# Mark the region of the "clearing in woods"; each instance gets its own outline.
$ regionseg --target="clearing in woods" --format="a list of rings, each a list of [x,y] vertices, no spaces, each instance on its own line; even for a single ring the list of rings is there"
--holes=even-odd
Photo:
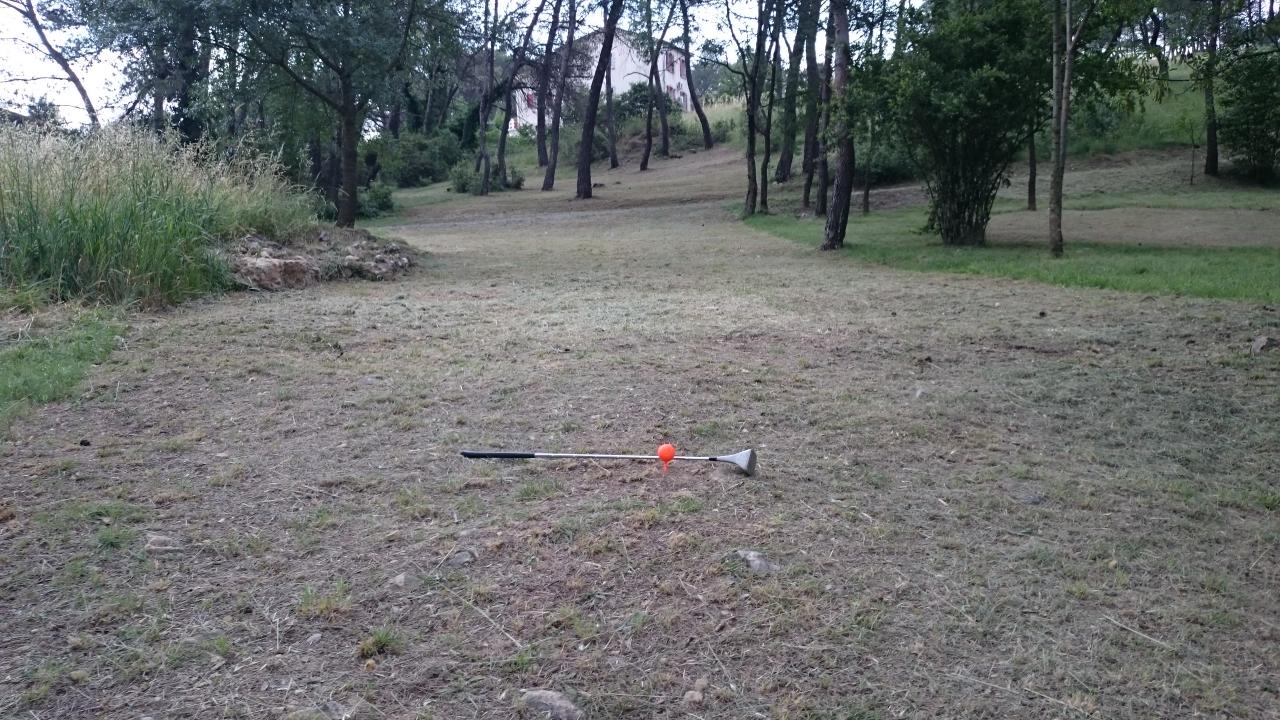
[[[564,691],[591,718],[1034,718],[1273,717],[1280,702],[1280,353],[1248,354],[1249,339],[1280,327],[1277,309],[1256,303],[1162,297],[886,269],[835,258],[743,226],[725,209],[741,188],[737,154],[723,150],[635,171],[600,172],[599,200],[571,202],[572,188],[423,203],[394,233],[430,252],[423,269],[397,282],[330,284],[274,295],[237,294],[132,318],[125,345],[91,373],[81,397],[26,413],[0,452],[0,717],[279,717],[298,709],[373,718],[512,718],[523,688]],[[507,463],[462,460],[462,447],[649,452],[664,439],[691,453],[759,449],[762,472],[752,479],[707,466],[550,461]],[[734,552],[759,550],[777,570],[756,574]]]

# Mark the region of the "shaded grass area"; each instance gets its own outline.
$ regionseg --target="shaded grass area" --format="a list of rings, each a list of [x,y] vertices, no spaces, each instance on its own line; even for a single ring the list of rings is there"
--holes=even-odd
[[[927,218],[925,209],[914,208],[851,216],[845,254],[860,261],[914,271],[958,273],[1022,279],[1067,286],[1100,288],[1151,294],[1174,294],[1271,302],[1280,301],[1280,250],[1269,248],[1211,248],[1132,246],[1094,242],[1070,242],[1065,258],[1051,258],[1044,243],[1004,244],[973,248],[945,247],[934,234],[921,232]],[[817,246],[822,243],[823,221],[786,215],[749,217],[747,225],[794,241]]]
[[[71,396],[84,377],[90,365],[104,360],[116,345],[120,327],[101,314],[84,314],[68,326],[46,336],[25,341],[7,349],[0,345],[0,433],[6,432],[13,419],[26,407],[55,401]]]
[[[1170,81],[1166,90],[1157,98],[1156,87],[1149,88],[1128,108],[1124,100],[1114,99],[1085,104],[1073,111],[1069,153],[1075,156],[1116,153],[1139,150],[1155,150],[1196,145],[1203,147],[1205,140],[1205,111],[1203,91],[1190,81],[1190,69],[1182,64],[1170,68]],[[1046,159],[1050,146],[1049,133],[1044,132],[1039,146]]]

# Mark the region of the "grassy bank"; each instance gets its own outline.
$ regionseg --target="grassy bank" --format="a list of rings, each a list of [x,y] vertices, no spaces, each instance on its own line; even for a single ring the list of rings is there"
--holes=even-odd
[[[26,407],[67,398],[73,395],[91,365],[105,359],[116,345],[118,335],[123,329],[103,313],[85,313],[66,326],[42,336],[0,344],[0,436],[5,435],[13,418]]]
[[[312,200],[290,187],[269,159],[244,154],[232,161],[208,146],[184,146],[141,130],[117,126],[84,136],[0,127],[0,285],[41,296],[46,302],[79,299],[116,303],[167,304],[223,287],[227,280],[226,269],[210,250],[217,242],[253,232],[280,237],[299,229],[312,219]]]
[[[1150,294],[1183,294],[1201,297],[1280,302],[1280,250],[1273,248],[1221,248],[1137,246],[1088,242],[1069,242],[1065,258],[1053,259],[1043,243],[989,245],[981,248],[955,248],[943,246],[935,235],[919,232],[927,217],[922,207],[874,213],[865,217],[856,214],[851,218],[845,255],[858,261],[921,272],[944,272],[1014,278],[1067,286],[1101,288]],[[784,214],[749,218],[748,225],[797,242],[819,246],[824,227],[820,220],[798,219]]]

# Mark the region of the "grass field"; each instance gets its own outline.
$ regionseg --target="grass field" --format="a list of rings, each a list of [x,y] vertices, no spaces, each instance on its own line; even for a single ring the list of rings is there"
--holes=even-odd
[[[978,248],[952,248],[943,246],[935,235],[922,232],[927,213],[920,208],[904,208],[851,217],[844,255],[858,261],[916,271],[957,273],[1021,279],[1077,287],[1093,287],[1152,294],[1183,294],[1192,296],[1278,302],[1280,298],[1280,247],[1203,247],[1146,245],[1140,246],[1083,240],[1070,241],[1065,258],[1055,260],[1047,253],[1047,243],[1029,238],[1016,244],[992,244]],[[822,243],[823,221],[793,218],[790,214],[752,217],[747,225],[816,247]],[[1126,207],[1122,198],[1108,197],[1106,207]]]
[[[241,293],[131,317],[128,339],[73,395],[20,415],[0,455],[0,717],[166,717],[535,720],[525,690],[561,691],[591,719],[795,720],[1268,718],[1279,704],[1280,584],[1280,353],[1249,353],[1253,336],[1280,335],[1280,313],[1269,304],[1138,294],[847,262],[743,224],[724,205],[741,192],[741,153],[728,149],[656,162],[653,171],[602,170],[596,199],[575,201],[572,187],[422,202],[389,230],[430,253],[419,272],[384,283],[331,283],[269,296]],[[467,461],[460,448],[648,452],[667,439],[688,453],[758,450],[760,474],[749,478],[709,465],[570,461]],[[886,235],[910,232],[917,210],[873,214]]]
[[[9,426],[18,413],[31,406],[64,399],[72,396],[91,365],[103,361],[117,346],[122,327],[102,312],[86,312],[69,322],[48,330],[38,328],[33,331],[26,324],[12,329],[0,324],[0,329],[9,330],[9,337],[0,337],[0,439],[6,435]]]

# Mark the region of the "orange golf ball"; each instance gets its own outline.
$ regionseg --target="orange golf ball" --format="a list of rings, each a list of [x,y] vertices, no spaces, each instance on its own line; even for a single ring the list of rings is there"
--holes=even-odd
[[[672,461],[676,455],[676,448],[671,444],[663,444],[658,447],[657,452],[658,457],[664,464]]]

